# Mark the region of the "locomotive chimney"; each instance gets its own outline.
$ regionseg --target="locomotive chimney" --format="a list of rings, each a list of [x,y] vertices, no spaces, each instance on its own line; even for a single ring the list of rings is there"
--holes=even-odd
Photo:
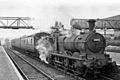
[[[88,22],[89,26],[89,30],[90,32],[93,31],[93,30],[95,26],[95,22],[97,22],[93,19],[89,19]]]

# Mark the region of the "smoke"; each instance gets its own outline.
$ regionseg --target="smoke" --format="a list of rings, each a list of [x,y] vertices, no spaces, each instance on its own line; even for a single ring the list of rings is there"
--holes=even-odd
[[[49,39],[48,41],[46,37],[43,37],[37,41],[37,44],[36,49],[37,49],[39,53],[39,57],[41,60],[42,61],[43,61],[48,64],[47,58],[49,55],[49,54],[53,49],[49,41]]]

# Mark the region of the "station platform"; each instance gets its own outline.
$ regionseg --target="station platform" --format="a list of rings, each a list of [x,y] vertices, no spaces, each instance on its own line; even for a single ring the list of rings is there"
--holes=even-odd
[[[24,80],[15,66],[12,61],[9,57],[6,52],[2,46],[0,46],[0,80]]]

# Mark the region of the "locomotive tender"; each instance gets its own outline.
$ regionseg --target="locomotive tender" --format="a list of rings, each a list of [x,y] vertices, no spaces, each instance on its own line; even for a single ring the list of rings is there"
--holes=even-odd
[[[113,68],[115,68],[116,64],[114,64],[108,54],[105,53],[106,42],[104,36],[94,31],[95,24],[95,20],[94,19],[90,19],[89,21],[88,19],[89,27],[89,32],[87,33],[76,35],[74,35],[74,34],[68,37],[69,36],[62,35],[59,29],[59,27],[57,24],[51,29],[54,29],[54,32],[52,33],[41,32],[30,36],[22,37],[17,39],[13,39],[12,42],[12,47],[17,48],[19,48],[25,50],[29,52],[34,52],[32,53],[31,54],[37,57],[39,57],[41,54],[42,49],[38,50],[37,50],[36,46],[41,45],[41,44],[44,45],[43,47],[45,47],[47,51],[47,57],[44,51],[43,55],[44,54],[45,54],[44,57],[48,63],[61,68],[65,70],[65,71],[69,71],[76,74],[81,75],[84,77],[89,73],[91,73],[95,76],[101,73],[101,72],[105,73],[109,71]],[[49,45],[50,47],[51,45],[52,49],[48,50]],[[39,41],[40,39],[40,43]],[[38,44],[39,42],[40,44]],[[42,44],[43,43],[45,44]]]

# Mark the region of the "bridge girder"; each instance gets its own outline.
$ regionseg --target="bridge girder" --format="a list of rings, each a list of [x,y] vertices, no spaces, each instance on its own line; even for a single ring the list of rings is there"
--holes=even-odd
[[[9,29],[21,29],[19,28],[26,29],[34,29],[32,25],[30,24],[31,20],[31,18],[29,17],[0,17],[0,28]]]

